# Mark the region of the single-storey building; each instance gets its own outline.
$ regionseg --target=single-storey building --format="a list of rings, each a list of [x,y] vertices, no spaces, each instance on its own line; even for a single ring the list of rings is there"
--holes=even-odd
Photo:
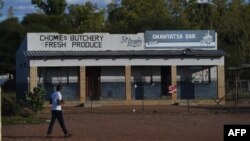
[[[217,33],[212,30],[159,30],[155,31],[146,31],[145,33],[131,34],[88,33],[78,34],[38,33],[27,33],[16,54],[16,81],[17,97],[25,97],[25,91],[32,91],[39,83],[43,84],[46,90],[46,99],[48,99],[51,93],[55,90],[55,86],[60,83],[63,87],[63,98],[71,104],[85,104],[91,101],[98,101],[98,103],[105,105],[124,105],[141,104],[142,99],[145,105],[160,105],[178,103],[182,103],[188,99],[192,102],[198,104],[215,104],[214,99],[222,99],[222,103],[225,102],[225,98],[224,58],[227,54],[222,51],[217,49]]]

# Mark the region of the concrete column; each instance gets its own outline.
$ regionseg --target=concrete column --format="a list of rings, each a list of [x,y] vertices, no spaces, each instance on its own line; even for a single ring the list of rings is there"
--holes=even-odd
[[[38,76],[36,75],[38,74],[37,71],[37,67],[30,67],[29,78],[29,91],[33,92],[33,90],[36,86],[37,88],[37,82],[38,84],[37,79]]]
[[[171,85],[176,85],[177,87],[177,66],[171,66]],[[176,103],[177,99],[177,92],[173,93],[172,94],[172,102],[175,103]]]
[[[218,77],[217,75],[218,79],[218,99],[222,99],[221,104],[225,104],[225,74],[224,65],[219,65],[221,66],[217,66],[217,71]]]
[[[80,91],[79,89],[80,95],[80,100],[81,102],[85,102],[86,98],[86,67],[84,66],[80,66],[79,75],[79,87]]]
[[[126,91],[125,89],[126,97],[126,101],[128,101],[126,102],[131,101],[131,96],[132,98],[131,94],[132,96],[131,91],[131,66],[125,66],[125,79]]]

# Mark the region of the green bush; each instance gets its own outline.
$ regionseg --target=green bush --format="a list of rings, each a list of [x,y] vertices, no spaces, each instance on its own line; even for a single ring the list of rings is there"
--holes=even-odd
[[[34,91],[32,92],[27,93],[27,97],[29,98],[31,106],[32,111],[36,113],[42,110],[43,109],[43,105],[45,100],[45,96],[46,92],[44,86],[42,84],[38,84],[38,87],[36,87],[32,90]]]

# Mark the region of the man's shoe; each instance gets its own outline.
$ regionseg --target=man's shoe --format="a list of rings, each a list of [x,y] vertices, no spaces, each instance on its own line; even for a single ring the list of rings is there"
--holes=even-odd
[[[48,135],[45,137],[50,138],[53,136],[51,134],[46,134]]]
[[[73,135],[70,133],[66,133],[65,136],[65,138],[71,137]]]

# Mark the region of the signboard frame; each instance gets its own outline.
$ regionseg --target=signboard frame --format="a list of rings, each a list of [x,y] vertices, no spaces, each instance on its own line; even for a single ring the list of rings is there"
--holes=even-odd
[[[154,49],[158,48],[171,49],[184,49],[188,48],[210,50],[217,50],[217,33],[213,30],[163,30],[159,31],[146,31],[145,34],[145,45],[146,49]]]

